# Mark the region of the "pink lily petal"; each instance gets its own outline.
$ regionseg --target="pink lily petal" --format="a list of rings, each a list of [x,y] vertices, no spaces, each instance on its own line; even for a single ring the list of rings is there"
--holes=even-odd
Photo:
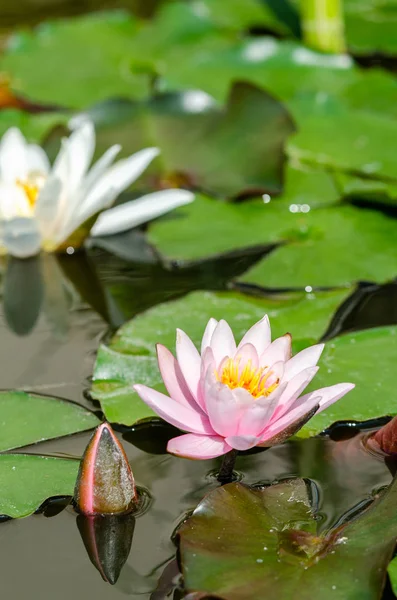
[[[265,428],[265,429],[261,436],[261,444],[274,437],[283,431],[289,429],[293,424],[297,422],[316,407],[320,401],[320,396],[311,395],[311,399],[308,399],[299,406],[289,411],[282,417]]]
[[[300,352],[290,359],[286,364],[285,373],[285,377],[289,380],[291,379],[301,371],[309,367],[316,366],[319,359],[324,348],[324,344],[318,344],[305,349]]]
[[[227,453],[232,449],[226,442],[223,437],[214,435],[210,436],[191,434],[186,434],[172,439],[168,442],[167,451],[172,454],[183,457],[193,459],[211,459]]]
[[[198,387],[197,402],[204,412],[206,412],[205,393],[204,387],[205,377],[208,370],[210,370],[215,374],[216,370],[215,365],[215,361],[212,349],[208,346],[204,351],[201,361],[200,378]]]
[[[230,446],[236,450],[243,451],[250,449],[256,446],[260,443],[260,439],[255,436],[241,436],[235,435],[237,436],[230,436],[225,438],[225,442]]]
[[[203,355],[204,352],[207,347],[210,346],[212,336],[216,327],[218,323],[217,319],[212,318],[209,320],[203,335],[201,347],[201,354]]]
[[[288,333],[283,336],[274,340],[260,357],[260,366],[264,367],[269,366],[279,361],[287,362],[291,357],[291,335]]]
[[[241,375],[248,362],[251,361],[251,369],[257,369],[259,365],[259,361],[258,354],[255,347],[249,343],[244,345],[240,349],[235,352],[234,359],[235,361],[239,361],[239,375]]]
[[[281,361],[279,361],[271,366],[268,371],[269,372],[270,370],[271,374],[266,381],[265,389],[272,385],[278,381],[279,382],[283,381],[284,377],[285,363]]]
[[[248,406],[255,401],[248,391],[242,388],[237,388],[233,390],[216,380],[211,372],[208,372],[205,382],[205,398],[206,410],[212,427],[217,434],[224,436],[233,435],[237,433],[239,421],[242,415]]]
[[[313,396],[320,397],[320,406],[316,414],[317,414],[328,408],[328,407],[341,398],[355,387],[355,384],[349,383],[341,383],[335,385],[323,388],[310,393],[300,398],[298,398],[297,403],[302,403],[310,401]]]
[[[314,377],[318,371],[320,367],[310,367],[302,371],[289,381],[280,399],[272,417],[271,422],[273,422],[283,416],[294,404],[296,400]]]
[[[183,405],[169,397],[159,392],[144,385],[138,384],[133,386],[135,390],[146,404],[155,411],[158,415],[169,423],[183,430],[200,434],[213,435],[214,433],[207,417],[201,411],[195,411],[188,407]]]
[[[250,403],[242,414],[239,421],[237,432],[238,436],[252,436],[259,437],[270,419],[287,384],[287,383],[279,385],[268,397],[259,398]]]
[[[200,355],[190,338],[181,330],[177,328],[176,351],[177,359],[184,378],[189,389],[195,399],[197,398],[198,390],[198,385],[200,377],[201,361]]]
[[[211,347],[213,351],[215,359],[215,362],[218,366],[225,357],[233,357],[236,350],[236,345],[231,328],[225,320],[220,320],[216,326],[211,339]]]
[[[260,357],[271,342],[271,333],[270,324],[267,314],[261,320],[251,327],[242,339],[237,349],[239,349],[246,344],[252,344],[256,349]]]
[[[177,361],[171,352],[167,348],[160,344],[157,344],[157,353],[160,372],[166,388],[172,399],[176,400],[177,402],[194,410],[198,409],[197,403],[190,392],[183,377],[181,370]]]

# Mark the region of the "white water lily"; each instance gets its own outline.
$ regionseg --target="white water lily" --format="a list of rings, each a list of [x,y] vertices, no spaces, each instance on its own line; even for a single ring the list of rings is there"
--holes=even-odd
[[[84,120],[63,142],[59,153],[52,167],[44,150],[38,145],[28,143],[19,129],[12,127],[5,133],[0,143],[0,249],[22,259],[36,254],[42,249],[51,252],[56,250],[66,242],[73,232],[89,219],[101,212],[91,231],[91,235],[103,236],[125,231],[164,214],[168,211],[192,201],[195,197],[191,192],[179,189],[159,191],[110,209],[119,194],[133,183],[159,153],[158,148],[147,148],[113,164],[121,148],[118,144],[113,146],[89,169],[95,149],[95,131],[92,122]]]

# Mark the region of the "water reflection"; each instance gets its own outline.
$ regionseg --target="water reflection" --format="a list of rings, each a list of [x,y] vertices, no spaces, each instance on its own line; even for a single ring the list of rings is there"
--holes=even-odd
[[[96,567],[104,581],[113,585],[118,581],[121,571],[125,564],[130,553],[135,525],[135,516],[130,514],[129,515],[85,516],[81,515],[77,516],[76,523],[85,547],[92,564]]]
[[[43,314],[45,321],[55,336],[61,340],[65,338],[69,330],[70,312],[81,308],[84,297],[85,285],[93,280],[93,274],[91,268],[91,277],[87,277],[87,273],[85,257],[83,252],[79,258],[79,278],[71,277],[75,273],[69,269],[69,273],[65,272],[60,261],[54,255],[44,254],[28,259],[20,259],[9,257],[3,261],[4,276],[3,293],[3,309],[6,322],[11,330],[18,336],[25,336],[31,333],[36,325],[41,314]],[[92,291],[92,308],[105,318],[106,312],[99,301],[101,297],[99,284]]]

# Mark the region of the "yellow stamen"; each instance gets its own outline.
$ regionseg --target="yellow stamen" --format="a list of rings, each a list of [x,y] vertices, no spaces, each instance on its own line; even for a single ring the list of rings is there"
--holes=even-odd
[[[27,181],[23,181],[17,178],[16,183],[24,192],[32,209],[35,206],[40,189],[40,186],[36,183]]]
[[[240,388],[244,388],[256,399],[263,396],[267,397],[279,386],[279,379],[270,385],[266,385],[273,372],[268,370],[268,367],[254,368],[251,361],[249,359],[240,373],[240,366],[241,356],[234,360],[230,358],[226,361],[221,373],[216,372],[217,380],[226,385],[231,389]]]

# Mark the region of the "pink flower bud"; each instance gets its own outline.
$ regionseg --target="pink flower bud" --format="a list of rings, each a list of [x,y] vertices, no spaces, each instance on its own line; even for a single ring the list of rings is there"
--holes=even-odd
[[[123,448],[109,424],[105,422],[96,429],[84,453],[81,463],[75,489],[75,500],[79,511],[85,515],[112,514],[118,514],[128,512],[137,502],[137,494],[133,475],[127,457]]]

